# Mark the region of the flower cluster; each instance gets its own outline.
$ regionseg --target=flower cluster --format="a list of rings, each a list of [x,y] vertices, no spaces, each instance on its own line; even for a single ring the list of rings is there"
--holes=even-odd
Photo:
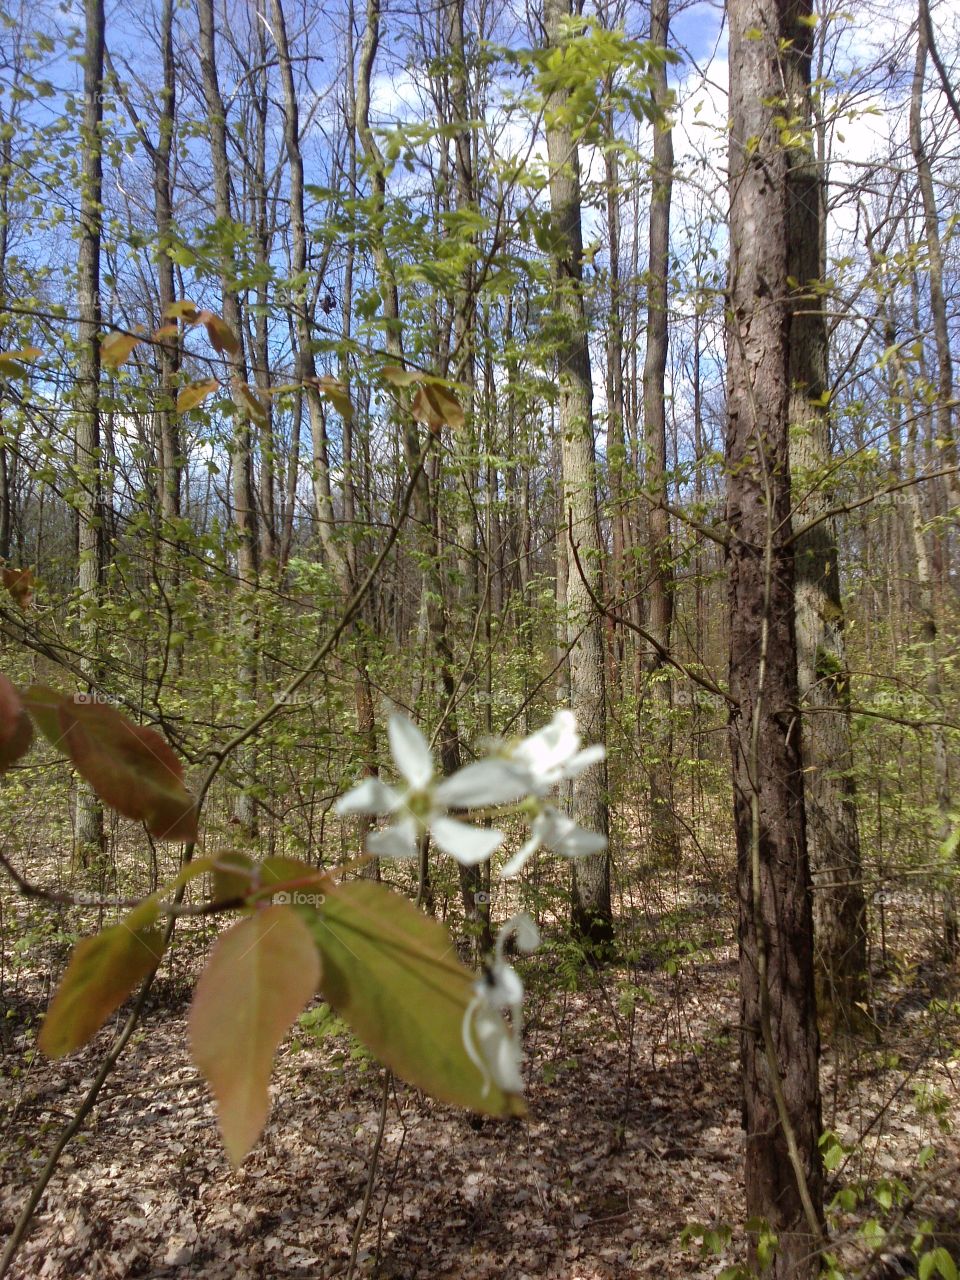
[[[495,742],[488,757],[467,765],[445,780],[436,775],[430,748],[419,728],[403,714],[391,715],[387,729],[394,763],[405,785],[402,789],[387,785],[378,778],[367,778],[338,800],[335,809],[340,816],[363,815],[392,818],[390,825],[367,836],[367,852],[379,856],[404,858],[416,856],[419,838],[428,832],[439,848],[466,866],[487,861],[504,841],[504,832],[451,817],[449,810],[491,809],[510,805],[530,819],[530,836],[502,869],[501,878],[515,877],[535,851],[543,846],[570,858],[600,852],[607,846],[605,836],[585,830],[544,799],[561,782],[574,779],[605,758],[603,746],[583,748],[573,712],[558,711],[550,724],[516,743]]]
[[[539,931],[530,916],[524,913],[510,919],[499,931],[493,957],[474,986],[474,994],[464,1014],[462,1029],[463,1043],[468,1056],[484,1077],[484,1095],[488,1093],[492,1082],[505,1092],[522,1093],[520,1034],[522,1030],[523,984],[515,969],[504,959],[505,944],[512,936],[520,952],[531,953],[539,944]],[[504,1009],[510,1013],[509,1025],[502,1017]]]
[[[448,778],[437,777],[429,745],[420,730],[404,714],[391,715],[388,727],[390,749],[402,786],[391,786],[374,777],[366,778],[338,800],[335,809],[340,816],[365,815],[391,819],[387,825],[367,837],[366,850],[377,857],[414,858],[422,839],[428,832],[438,847],[462,864],[473,865],[489,860],[506,838],[501,830],[452,816],[450,811],[482,810],[485,818],[492,817],[491,810],[523,814],[529,822],[529,837],[501,869],[501,879],[514,877],[541,846],[570,858],[600,852],[607,846],[605,836],[584,829],[546,800],[552,789],[574,779],[606,758],[603,746],[582,747],[574,713],[561,709],[547,726],[519,741],[493,741],[486,757],[465,766]],[[520,952],[532,952],[540,942],[536,924],[525,913],[511,919],[500,929],[493,956],[476,982],[461,1025],[464,1050],[483,1075],[485,1095],[493,1084],[508,1093],[522,1093],[520,1034],[522,1027],[523,984],[517,972],[504,958],[505,943],[512,937]]]

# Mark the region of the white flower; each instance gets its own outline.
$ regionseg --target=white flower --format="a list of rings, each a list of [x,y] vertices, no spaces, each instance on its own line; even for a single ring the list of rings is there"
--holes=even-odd
[[[541,846],[567,857],[580,857],[601,852],[607,847],[607,839],[600,834],[582,828],[575,821],[552,806],[543,805],[532,821],[530,836],[518,852],[502,867],[500,879],[508,879],[516,876],[527,862]]]
[[[574,712],[567,710],[558,710],[548,725],[519,742],[508,753],[509,762],[519,766],[526,776],[528,793],[543,796],[561,781],[575,779],[591,766],[604,760],[606,753],[602,744],[582,749]]]
[[[505,944],[511,936],[515,938],[518,949],[528,954],[539,946],[539,931],[530,916],[524,913],[509,920],[499,931],[492,960],[474,986],[474,995],[465,1012],[462,1025],[462,1037],[466,1053],[484,1077],[483,1095],[488,1094],[492,1083],[506,1093],[522,1094],[523,1084],[521,1072],[522,1054],[521,1047],[523,983],[515,969],[503,959]],[[510,1012],[509,1024],[503,1016],[503,1009]]]
[[[446,780],[437,779],[429,746],[420,730],[403,714],[392,714],[387,728],[395,767],[407,785],[403,791],[387,785],[377,778],[366,778],[336,802],[335,810],[339,815],[366,814],[377,816],[396,815],[393,824],[367,837],[367,851],[375,855],[393,857],[416,857],[419,836],[428,829],[439,848],[467,866],[486,861],[504,840],[502,831],[481,828],[447,816],[447,809],[500,804],[518,799],[524,792],[524,779],[504,760],[485,760],[468,765]]]

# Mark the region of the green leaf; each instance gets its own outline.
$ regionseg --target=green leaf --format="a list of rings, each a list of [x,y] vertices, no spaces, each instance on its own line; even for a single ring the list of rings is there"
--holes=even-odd
[[[128,818],[143,822],[156,839],[191,842],[197,835],[196,799],[184,788],[182,763],[162,737],[151,728],[135,724],[93,695],[65,697],[46,687],[34,685],[28,690],[23,702],[50,743],[67,756],[104,802]]]
[[[33,739],[33,730],[31,722],[18,692],[6,676],[0,674],[0,773],[4,772],[28,751]]]
[[[22,362],[31,362],[39,358],[42,354],[41,349],[34,346],[26,346],[18,349],[0,351],[0,372],[17,372],[17,365]]]
[[[410,1083],[443,1101],[497,1116],[524,1114],[521,1098],[500,1091],[493,1083],[485,1094],[483,1076],[465,1052],[462,1035],[464,1015],[473,996],[474,975],[461,965],[447,931],[406,899],[375,883],[359,879],[329,887],[324,904],[313,918],[314,937],[323,961],[322,994],[382,1062]]]
[[[189,1021],[192,1057],[214,1093],[221,1132],[230,1161],[237,1166],[255,1143],[269,1113],[269,1081],[275,1052],[282,1038],[315,991],[320,977],[320,964],[311,932],[296,909],[286,906],[270,906],[237,923],[219,939],[196,986]]]
[[[64,1056],[85,1044],[122,1003],[134,988],[154,970],[162,958],[164,931],[157,923],[158,908],[155,901],[148,899],[118,924],[80,942],[74,949],[62,981],[47,1012],[38,1040],[39,1048],[52,1059]]]
[[[425,375],[421,372],[406,370],[399,366],[393,365],[384,365],[380,371],[381,376],[393,386],[404,387],[421,382]]]

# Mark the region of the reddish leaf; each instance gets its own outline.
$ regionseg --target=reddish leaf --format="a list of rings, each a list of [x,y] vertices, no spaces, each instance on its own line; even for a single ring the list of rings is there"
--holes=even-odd
[[[320,978],[320,963],[310,931],[294,907],[274,905],[240,921],[219,939],[196,986],[189,1022],[192,1057],[214,1093],[222,1136],[230,1161],[237,1166],[257,1140],[269,1112],[269,1080],[275,1052],[287,1030],[314,993]]]
[[[33,728],[19,694],[14,686],[4,675],[0,674],[0,773],[4,772],[28,751],[33,737]]]
[[[149,899],[118,924],[80,942],[73,950],[66,972],[46,1015],[38,1041],[40,1049],[49,1057],[58,1058],[79,1048],[89,1040],[132,991],[157,965],[162,957],[164,930],[157,923],[157,904]]]
[[[161,736],[152,729],[134,723],[92,695],[63,696],[42,686],[31,686],[23,701],[52,746],[68,755],[78,772],[90,783],[101,799],[126,817],[144,822],[153,837],[163,840],[194,841],[197,833],[196,799],[185,789],[181,762]]]
[[[200,323],[205,326],[211,344],[218,353],[238,354],[242,348],[239,339],[223,318],[208,310],[204,310],[198,313],[190,323]]]
[[[179,333],[179,328],[178,323],[166,323],[153,332],[152,339],[155,341],[165,341],[168,339],[177,337]]]
[[[2,571],[3,585],[19,606],[25,610],[30,607],[33,599],[33,575],[31,570],[27,569],[20,570],[4,567]]]

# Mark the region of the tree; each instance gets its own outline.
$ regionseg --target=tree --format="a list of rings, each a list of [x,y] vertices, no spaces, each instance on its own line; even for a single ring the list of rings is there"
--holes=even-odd
[[[799,689],[803,710],[802,727],[807,838],[814,890],[813,900],[819,1011],[848,1022],[857,1017],[856,1004],[862,999],[866,960],[866,925],[850,719],[850,679],[846,661],[840,579],[840,557],[834,520],[827,515],[832,500],[828,478],[831,466],[827,329],[824,308],[826,265],[824,258],[824,173],[813,148],[810,81],[813,27],[805,27],[782,57],[788,98],[803,127],[787,150],[788,218],[787,274],[794,288],[789,320],[790,463],[797,505],[795,550],[796,578],[795,600]]]
[[[79,483],[77,510],[77,579],[84,672],[92,690],[98,691],[100,680],[100,630],[98,615],[102,596],[105,559],[105,501],[100,428],[101,317],[100,294],[100,261],[102,214],[102,146],[101,127],[103,118],[105,23],[103,0],[84,0],[85,34],[83,69],[84,95],[81,122],[80,236],[77,268],[78,306],[75,459]],[[88,867],[103,850],[103,810],[94,792],[82,781],[77,784],[75,839],[80,864]]]
[[[730,726],[738,871],[742,1064],[746,1139],[745,1181],[748,1217],[764,1220],[779,1239],[772,1274],[797,1280],[819,1274],[818,1248],[822,1231],[822,1173],[820,1155],[819,1045],[814,990],[813,939],[799,724],[790,476],[790,160],[778,120],[784,110],[784,51],[803,41],[810,6],[786,9],[769,0],[732,0],[730,7],[730,229],[727,434],[725,456],[728,525],[729,677],[734,707]]]
[[[563,537],[569,537],[571,550],[565,596],[566,632],[571,706],[591,741],[606,741],[605,666],[602,624],[593,603],[599,578],[600,537],[597,516],[597,486],[590,355],[583,295],[583,253],[578,146],[566,111],[567,93],[562,87],[553,90],[545,103],[552,233],[556,247],[553,262],[559,400],[558,427],[561,443]],[[607,943],[612,936],[609,851],[589,855],[574,865],[572,917],[575,932],[593,946]],[[572,815],[582,827],[607,835],[609,827],[606,768],[598,766],[575,781],[572,788]],[[547,48],[558,48],[564,39],[563,19],[571,14],[568,0],[545,0],[544,15]]]
[[[668,119],[657,119],[653,126],[652,188],[650,197],[646,345],[643,373],[643,410],[645,445],[645,476],[650,502],[647,521],[651,567],[648,597],[648,626],[653,641],[646,662],[648,688],[654,707],[653,759],[650,771],[651,838],[658,865],[673,866],[678,855],[678,835],[674,816],[670,668],[663,655],[670,652],[674,602],[673,557],[668,506],[666,407],[666,376],[668,353],[668,285],[670,254],[670,214],[674,165],[672,132]],[[662,48],[667,46],[670,15],[669,0],[652,0],[650,42]],[[663,111],[669,95],[666,64],[659,61],[652,71],[654,103]]]

